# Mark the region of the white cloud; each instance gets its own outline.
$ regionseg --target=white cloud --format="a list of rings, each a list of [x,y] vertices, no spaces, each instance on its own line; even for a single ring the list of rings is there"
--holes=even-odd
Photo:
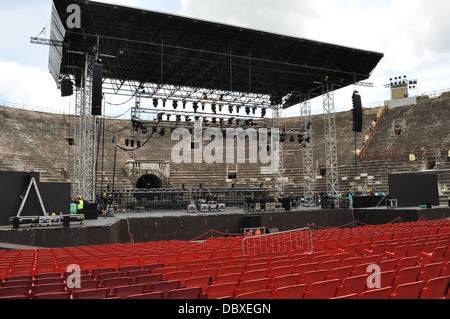
[[[61,94],[56,85],[53,79],[49,73],[45,73],[36,67],[23,66],[15,62],[0,61],[0,102],[12,103],[44,110],[50,110],[69,113],[67,100],[61,98]]]

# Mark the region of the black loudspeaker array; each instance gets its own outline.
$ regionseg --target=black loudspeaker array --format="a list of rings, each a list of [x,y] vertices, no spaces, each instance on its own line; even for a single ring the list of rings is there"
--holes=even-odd
[[[353,102],[353,131],[357,133],[361,133],[362,132],[363,118],[363,114],[362,101],[361,96],[357,93],[359,92],[355,91],[352,96]]]
[[[73,84],[70,78],[63,78],[61,82],[61,96],[64,97],[68,97],[73,95]]]
[[[101,116],[102,114],[102,106],[103,94],[102,90],[103,78],[103,64],[94,63],[93,67],[93,71],[92,90],[92,115],[95,116]]]

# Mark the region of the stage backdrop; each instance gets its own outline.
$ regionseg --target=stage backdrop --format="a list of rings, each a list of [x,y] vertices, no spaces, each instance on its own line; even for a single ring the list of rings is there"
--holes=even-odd
[[[438,179],[437,174],[416,174],[413,173],[409,174],[389,174],[389,182],[390,196],[393,198],[398,200],[398,207],[416,207],[430,203],[434,206],[439,206],[440,204],[439,198]]]
[[[26,189],[27,185],[26,172],[0,172],[0,225],[4,226],[9,225],[9,218],[17,215],[22,201],[20,197]],[[38,173],[31,173],[36,180],[46,210],[49,214],[56,213],[70,214],[70,201],[71,185],[68,183],[43,183],[39,182],[40,177]],[[41,216],[43,215],[36,192],[34,187],[32,187],[30,193],[23,211],[22,216]]]

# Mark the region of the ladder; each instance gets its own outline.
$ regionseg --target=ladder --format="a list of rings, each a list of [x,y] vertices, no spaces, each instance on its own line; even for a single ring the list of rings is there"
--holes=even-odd
[[[41,197],[36,181],[34,177],[32,177],[30,181],[29,185],[18,212],[17,217],[21,217],[25,204],[27,200],[32,186],[34,185],[42,211],[44,216],[47,214]]]

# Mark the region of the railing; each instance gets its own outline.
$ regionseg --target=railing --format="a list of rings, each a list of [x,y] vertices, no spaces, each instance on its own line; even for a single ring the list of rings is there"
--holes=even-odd
[[[368,139],[365,143],[360,153],[360,159],[363,159],[367,150],[369,147],[377,131],[384,119],[389,108],[387,104],[386,104],[380,112],[375,126],[373,127]]]
[[[308,254],[312,253],[314,248],[313,246],[312,231],[309,227],[295,230],[283,232],[279,232],[271,234],[258,236],[253,236],[245,238],[242,243],[243,253],[244,256],[252,256],[266,254],[296,252]]]

